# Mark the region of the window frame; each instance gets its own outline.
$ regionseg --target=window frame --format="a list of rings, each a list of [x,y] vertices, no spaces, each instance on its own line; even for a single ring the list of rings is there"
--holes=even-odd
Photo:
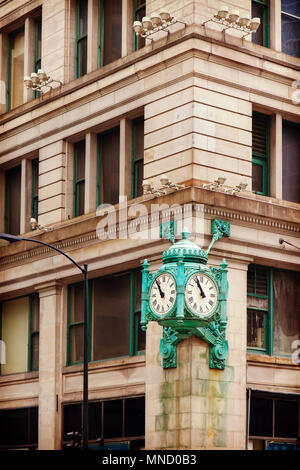
[[[87,34],[79,37],[79,25],[80,17],[79,19],[80,9],[80,1],[82,0],[76,0],[76,28],[75,49],[75,79],[77,79],[87,74],[87,70],[86,72],[82,74],[80,73],[81,51],[80,43],[85,39],[88,41],[88,18],[87,21]],[[86,2],[87,6],[87,19],[88,17],[88,1]]]
[[[102,137],[118,129],[119,133],[119,138],[121,141],[120,124],[115,126],[97,134],[97,160],[96,169],[97,173],[96,182],[96,207],[104,203],[106,201],[102,201],[103,186],[102,173],[102,166],[103,156],[101,144],[101,137]],[[120,196],[120,147],[119,149],[119,187],[118,192]]]
[[[7,80],[6,89],[6,112],[10,111],[12,108],[11,104],[12,92],[12,73],[11,69],[12,49],[12,43],[13,39],[16,35],[22,31],[24,32],[24,39],[25,37],[25,25],[23,24],[22,26],[13,31],[8,34],[7,39],[7,71],[6,76]],[[25,51],[24,49],[24,53],[25,55]]]
[[[146,0],[144,0],[143,4],[139,7],[137,7],[137,0],[133,0],[133,22],[138,20],[138,14],[141,10],[145,8],[145,17],[146,15]],[[136,34],[133,34],[133,51],[136,51],[140,49],[145,46],[145,37],[144,40],[144,45],[143,45],[140,47],[138,47],[138,43],[139,39]],[[142,39],[144,38],[139,38]]]
[[[264,27],[263,34],[263,42],[262,46],[265,47],[269,48],[270,46],[270,4],[269,0],[266,0],[266,4],[264,1],[260,0],[252,0],[252,4],[253,3],[263,6],[264,8],[263,27]]]
[[[139,267],[134,269],[128,270],[94,278],[89,280],[89,309],[88,313],[89,319],[88,344],[88,362],[93,363],[97,363],[117,359],[124,357],[131,357],[145,354],[145,350],[138,351],[138,340],[137,319],[141,309],[136,309],[136,274],[139,270]],[[130,327],[129,350],[129,355],[116,357],[112,357],[107,359],[92,360],[92,343],[93,321],[93,280],[107,279],[126,274],[126,273],[130,273]],[[82,282],[78,282],[73,284],[68,285],[68,294],[67,323],[67,366],[84,363],[81,361],[72,361],[72,336],[71,331],[72,327],[85,324],[83,321],[74,323],[70,323],[72,306],[71,301],[71,290],[72,288],[82,284]]]
[[[270,196],[270,140],[271,122],[270,115],[259,112],[254,110],[252,114],[252,121],[255,114],[259,114],[265,118],[267,123],[266,128],[266,154],[264,155],[258,152],[253,151],[253,141],[252,144],[252,165],[257,165],[263,167],[263,192],[252,190],[252,193],[266,196]],[[252,134],[253,132],[253,126],[252,128]]]
[[[86,142],[85,138],[84,138],[74,144],[73,166],[73,216],[74,218],[84,214],[86,210],[84,210],[83,214],[79,215],[78,211],[79,207],[79,192],[78,188],[79,184],[84,183],[84,193],[85,195],[86,187],[86,183],[85,185],[86,177],[86,173],[84,177],[84,178],[77,179],[78,167],[78,152],[77,145],[83,143],[84,141],[85,154],[84,156],[86,161]]]
[[[284,15],[288,17],[293,18],[299,21],[299,26],[300,24],[300,16],[295,15],[284,11],[282,9],[282,3],[281,1],[280,8],[280,16],[281,34],[281,49],[282,53],[284,53],[290,55],[288,52],[284,52],[283,50],[282,29],[282,23],[283,23],[282,19]],[[291,57],[299,57],[297,56],[291,55],[293,56]]]
[[[36,219],[37,221],[38,219],[38,209],[39,197],[38,190],[36,195],[35,190],[35,183],[36,177],[38,182],[39,172],[39,158],[34,158],[31,163],[32,167],[32,171],[31,192],[31,217]]]
[[[137,157],[136,152],[136,125],[137,121],[143,121],[144,123],[144,116],[142,116],[133,120],[132,121],[132,183],[131,194],[131,198],[135,198],[138,197],[138,191],[137,182],[138,184],[137,178],[138,174],[137,170],[138,164],[140,161],[144,161],[144,152],[142,156]]]
[[[142,436],[126,436],[125,434],[126,427],[125,416],[126,400],[142,398],[145,398],[145,395],[134,395],[132,396],[118,397],[107,399],[89,400],[89,404],[100,404],[101,408],[100,412],[101,414],[101,421],[100,425],[101,431],[101,436],[97,437],[103,441],[98,443],[96,439],[88,439],[89,444],[89,448],[97,450],[99,449],[101,445],[118,444],[124,444],[130,445],[131,441],[140,440],[145,440],[145,434]],[[116,438],[107,438],[102,437],[104,433],[104,409],[105,403],[114,401],[122,401],[122,437]],[[81,420],[83,411],[82,402],[75,402],[71,402],[62,404],[62,423],[61,430],[62,438],[61,436],[62,447],[63,447],[71,442],[64,439],[65,429],[65,424],[64,420],[65,416],[65,407],[75,405],[80,405],[81,409]],[[108,450],[109,446],[105,449]],[[145,429],[146,432],[146,426]]]
[[[42,16],[39,16],[34,19],[34,72],[38,74],[38,70],[42,68],[41,64],[42,58],[40,52],[40,57],[38,57],[38,49],[39,31],[40,29],[41,38],[42,40]],[[34,91],[34,98],[38,98],[38,96],[39,96],[37,91]]]
[[[39,418],[38,420],[39,410],[39,406],[35,406],[25,407],[24,406],[19,408],[5,409],[1,409],[0,412],[0,419],[1,417],[1,411],[6,411],[11,412],[19,410],[26,410],[27,428],[28,431],[27,436],[28,440],[31,441],[32,433],[32,428],[31,424],[33,419],[32,413],[33,415],[33,410],[36,410],[37,416],[37,433],[38,435]],[[38,447],[38,440],[37,438],[37,442],[33,442],[21,444],[14,444],[3,446],[2,447],[0,443],[0,449],[3,450],[7,449],[8,450],[14,449],[16,450],[20,449],[21,450],[28,449],[32,450],[33,449],[37,449]]]
[[[264,342],[265,346],[264,348],[252,347],[247,346],[247,352],[256,354],[273,355],[273,272],[271,268],[264,266],[253,264],[248,267],[248,271],[250,266],[255,269],[255,291],[256,289],[256,269],[259,268],[259,269],[264,268],[267,273],[267,296],[262,295],[254,293],[249,293],[247,288],[247,297],[253,297],[263,299],[268,298],[268,310],[252,307],[247,307],[247,320],[248,318],[248,310],[255,311],[264,312]]]
[[[282,127],[281,131],[282,135],[282,144],[283,144],[284,128],[284,124],[287,124],[297,129],[300,134],[300,123],[293,121],[288,120],[286,119],[282,119]],[[283,171],[284,157],[283,150],[283,146],[282,147],[282,159],[281,163],[282,177],[282,194],[283,192],[284,186],[284,182],[283,180],[284,176]],[[286,200],[288,199],[283,199],[283,193],[282,195],[282,199],[286,201],[293,202],[294,204],[294,201]],[[299,202],[296,202],[296,204],[300,204],[300,200]]]
[[[7,172],[8,172],[15,169],[19,167],[20,169],[20,176],[21,174],[20,181],[20,198],[21,200],[22,188],[22,165],[21,163],[17,165],[6,170],[5,175],[5,198],[4,219],[4,223],[5,231],[6,233],[10,233],[9,220],[9,210],[10,212],[9,205],[8,185],[7,183]],[[21,231],[21,208],[20,210],[19,231]]]
[[[33,299],[35,296],[39,297],[38,293],[30,293],[32,294],[24,295],[0,301],[0,339],[2,339],[2,315],[3,303],[10,301],[18,300],[19,299],[28,297],[29,310],[28,313],[28,333],[27,356],[27,370],[21,372],[17,372],[12,374],[8,374],[2,375],[1,364],[0,365],[0,377],[5,377],[10,375],[14,375],[19,373],[23,373],[36,371],[40,370],[37,368],[33,368],[32,364],[33,358],[33,341],[32,339],[34,335],[39,334],[39,330],[33,330],[33,316],[34,312],[33,307]],[[40,316],[40,308],[38,314]]]

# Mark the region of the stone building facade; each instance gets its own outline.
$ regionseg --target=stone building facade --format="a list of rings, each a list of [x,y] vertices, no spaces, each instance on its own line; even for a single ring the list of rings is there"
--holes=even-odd
[[[111,448],[180,449],[263,449],[278,445],[298,446],[300,433],[300,305],[297,295],[300,277],[300,118],[299,3],[282,0],[229,0],[229,9],[261,18],[260,31],[251,37],[213,22],[205,23],[222,7],[224,1],[190,0],[8,0],[0,2],[1,94],[0,113],[0,232],[34,238],[57,246],[82,265],[89,265],[90,330],[89,353],[89,445]],[[1,363],[0,388],[0,447],[60,449],[67,443],[67,432],[81,429],[83,300],[82,275],[65,257],[30,242],[9,243],[0,240]],[[144,336],[140,329],[140,265],[146,257],[155,271],[161,264],[161,254],[170,244],[169,239],[142,235],[140,214],[148,224],[162,222],[162,213],[157,205],[189,207],[193,239],[206,249],[211,239],[211,219],[221,219],[231,223],[231,236],[217,241],[210,254],[209,263],[216,266],[226,257],[229,283],[227,336],[230,349],[225,370],[208,369],[208,345],[195,336],[179,343],[177,369],[163,370],[158,350],[162,327],[152,322]],[[132,27],[133,21],[160,11],[165,7],[178,22],[145,40],[136,37]],[[98,239],[97,228],[102,219],[99,204],[112,203],[116,212],[116,230],[110,238]],[[24,86],[23,78],[42,68],[54,81],[40,93]],[[142,180],[158,189],[162,174],[181,187],[143,194]],[[202,207],[201,231],[196,224],[198,207]],[[31,217],[46,229],[31,230]],[[219,178],[225,178],[224,185],[209,185]],[[129,237],[121,230],[127,221]]]

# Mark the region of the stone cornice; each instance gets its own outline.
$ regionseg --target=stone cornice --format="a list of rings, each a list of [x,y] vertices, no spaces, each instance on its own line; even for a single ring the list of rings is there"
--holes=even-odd
[[[151,203],[172,205],[173,204],[192,204],[192,214],[195,215],[199,204],[204,204],[205,219],[219,218],[229,220],[232,224],[295,237],[300,237],[300,207],[289,207],[287,203],[280,205],[268,198],[264,201],[255,199],[256,195],[238,195],[234,196],[197,187],[189,187],[157,198],[145,196],[133,201],[129,201],[128,208],[139,202],[145,204],[148,210],[148,216],[143,216],[140,220],[134,219],[128,219],[128,233],[136,232],[137,225],[145,226],[153,224],[158,224],[160,220],[157,212],[151,213],[150,207]],[[56,225],[52,232],[42,233],[30,232],[30,237],[37,236],[42,240],[68,252],[91,245],[102,243],[97,237],[96,228],[100,218],[94,213]],[[33,243],[24,241],[0,247],[0,271],[40,259],[55,256],[57,254],[48,247],[36,248]],[[115,233],[117,238],[122,231],[122,221],[119,226],[109,228],[111,234]],[[144,247],[157,242],[145,240]],[[279,245],[277,249],[282,249]],[[118,205],[116,209],[118,214]]]

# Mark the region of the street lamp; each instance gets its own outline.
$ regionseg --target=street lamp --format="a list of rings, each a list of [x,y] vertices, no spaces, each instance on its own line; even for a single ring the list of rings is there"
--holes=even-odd
[[[68,259],[83,273],[84,277],[84,361],[83,384],[83,423],[82,427],[83,433],[83,449],[86,450],[88,449],[88,264],[84,264],[84,269],[73,259],[68,255],[62,251],[58,248],[52,245],[42,241],[36,239],[21,237],[4,233],[0,233],[0,238],[9,242],[26,241],[37,243],[48,247],[58,252],[64,256]]]

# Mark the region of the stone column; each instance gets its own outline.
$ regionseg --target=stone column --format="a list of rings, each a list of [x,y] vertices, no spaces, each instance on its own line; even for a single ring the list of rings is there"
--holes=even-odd
[[[56,281],[38,286],[37,288],[40,298],[40,338],[39,343],[40,347],[39,352],[39,439],[38,437],[39,450],[51,450],[60,449],[60,406],[58,406],[60,394],[60,377],[59,370],[61,353],[60,352],[60,333],[61,311],[61,285]]]
[[[146,384],[146,449],[244,449],[246,436],[246,299],[247,261],[243,262],[229,260],[228,273],[229,288],[228,303],[228,323],[226,335],[229,343],[229,351],[225,370],[209,369],[209,345],[199,338],[193,337],[183,341],[177,347],[177,369],[162,369],[159,351],[159,342],[162,335],[162,328],[153,322],[149,324],[147,332],[146,367],[147,371]]]

